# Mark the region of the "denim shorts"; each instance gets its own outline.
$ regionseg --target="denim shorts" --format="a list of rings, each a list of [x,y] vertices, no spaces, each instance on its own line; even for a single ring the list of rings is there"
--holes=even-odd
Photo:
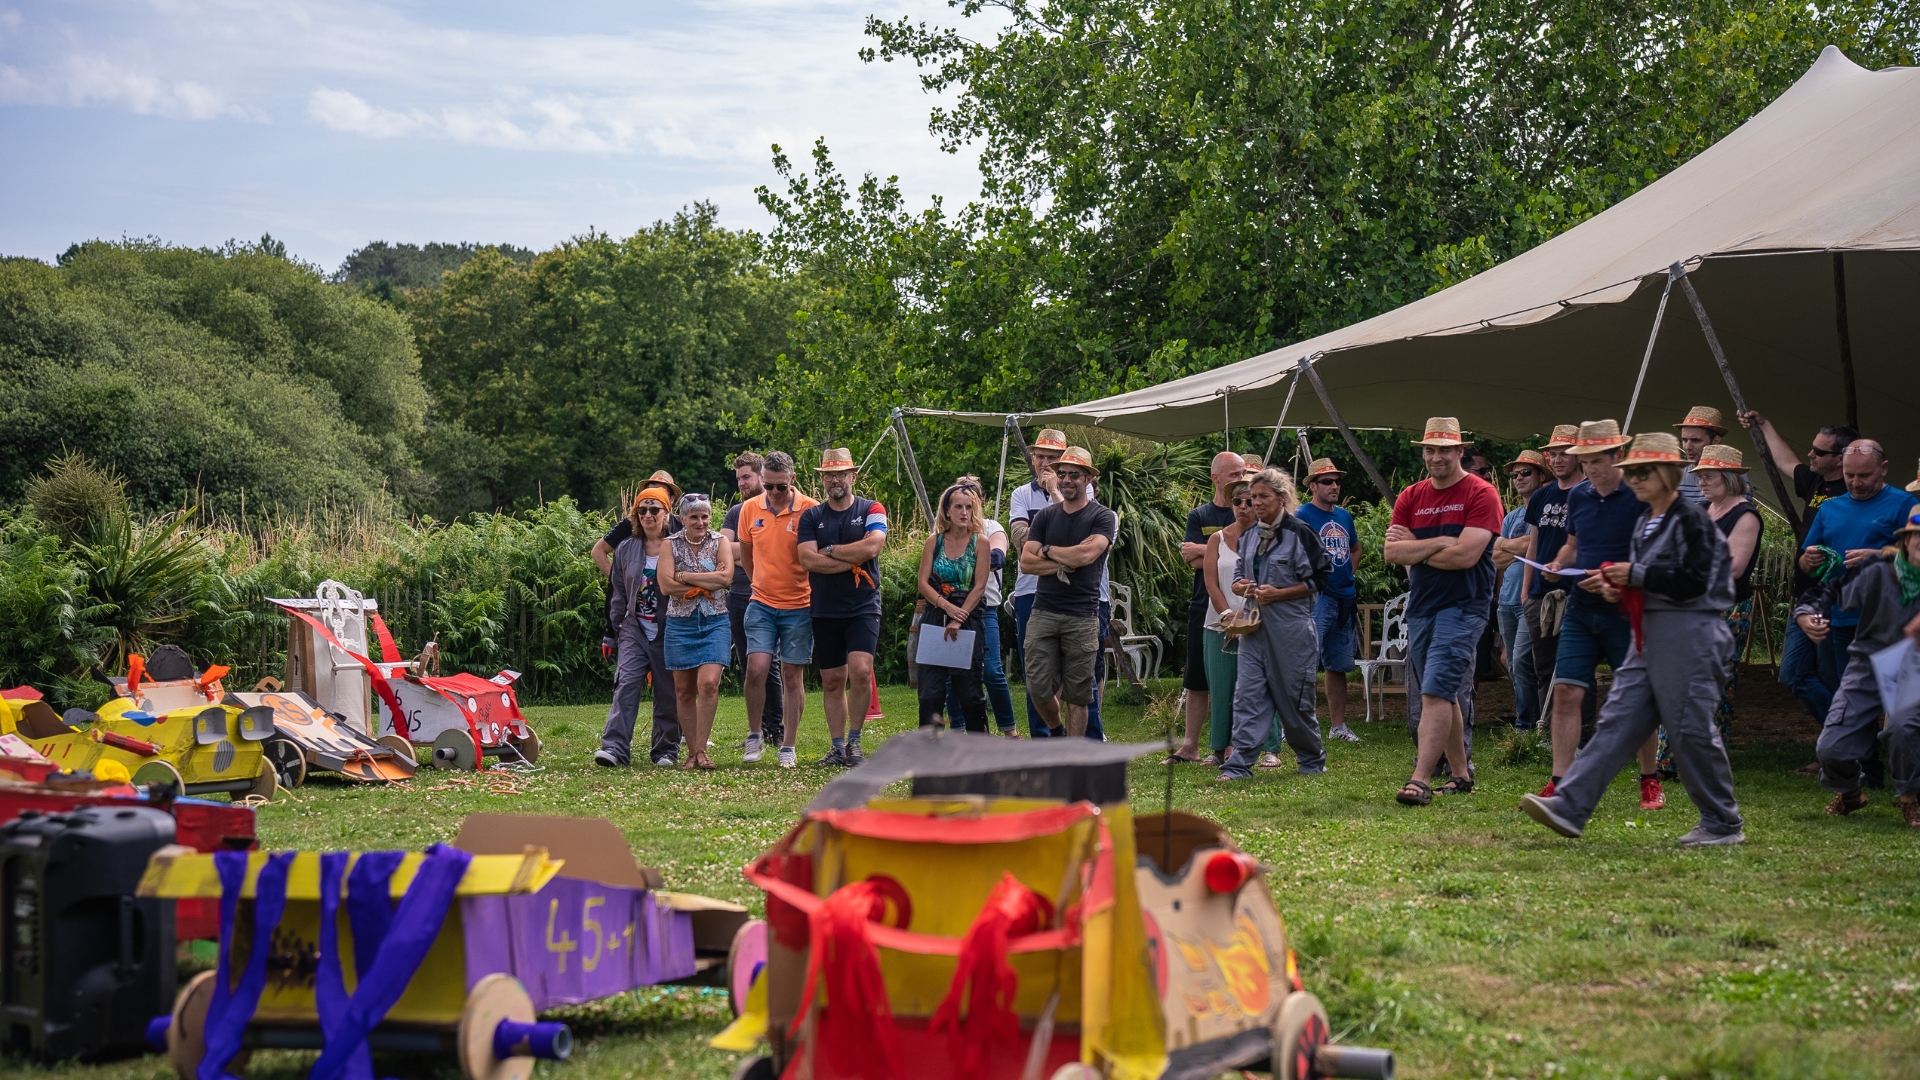
[[[1343,625],[1335,626],[1341,606],[1341,599],[1323,594],[1316,599],[1313,615],[1319,646],[1319,668],[1331,672],[1344,673],[1356,670],[1354,622],[1350,617]]]
[[[1457,607],[1446,608],[1428,615],[1413,615],[1408,618],[1409,647],[1408,662],[1423,695],[1452,699],[1458,695],[1473,664],[1475,650],[1489,618],[1483,605],[1479,611],[1469,612]]]
[[[666,617],[665,622],[664,658],[668,671],[690,670],[709,664],[727,666],[731,659],[731,625],[726,613]]]
[[[1592,689],[1596,670],[1603,658],[1615,670],[1625,663],[1632,645],[1631,623],[1626,616],[1583,609],[1570,603],[1564,618],[1559,639],[1552,683],[1556,685],[1566,684]]]
[[[776,609],[756,599],[748,604],[744,619],[748,653],[775,654],[782,663],[804,665],[811,662],[813,647],[813,622],[808,608]]]

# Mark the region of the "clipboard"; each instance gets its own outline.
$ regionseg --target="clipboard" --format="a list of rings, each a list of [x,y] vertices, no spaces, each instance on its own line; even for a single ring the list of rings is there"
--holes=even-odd
[[[915,659],[917,665],[948,668],[971,669],[973,662],[975,631],[963,629],[958,631],[956,640],[948,641],[943,631],[927,627],[918,636],[918,647]]]

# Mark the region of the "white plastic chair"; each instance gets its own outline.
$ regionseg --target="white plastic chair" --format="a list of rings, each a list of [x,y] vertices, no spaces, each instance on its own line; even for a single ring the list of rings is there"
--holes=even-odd
[[[1157,677],[1165,645],[1156,635],[1134,634],[1131,588],[1116,582],[1110,583],[1111,609],[1109,640],[1117,642],[1119,648],[1125,650],[1131,661],[1135,672],[1143,679]],[[1110,679],[1117,670],[1117,659],[1114,646],[1103,643],[1103,650],[1107,655],[1106,678]]]
[[[1404,593],[1390,599],[1382,613],[1382,627],[1378,651],[1373,658],[1357,660],[1357,665],[1362,677],[1367,710],[1365,721],[1371,723],[1376,693],[1380,699],[1380,708],[1384,715],[1384,691],[1389,671],[1398,668],[1404,684],[1409,649],[1406,607],[1410,594]]]

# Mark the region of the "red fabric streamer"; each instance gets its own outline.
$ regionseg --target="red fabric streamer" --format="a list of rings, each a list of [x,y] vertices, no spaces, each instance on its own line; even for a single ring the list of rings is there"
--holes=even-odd
[[[369,612],[381,650],[384,662],[391,663],[403,662],[404,658],[388,627],[378,612]]]
[[[1643,592],[1640,588],[1628,585],[1616,585],[1620,595],[1617,602],[1622,612],[1628,617],[1632,631],[1635,651],[1640,653],[1641,649],[1645,605]],[[1612,562],[1606,562],[1601,565],[1601,570],[1617,564]]]
[[[232,670],[228,666],[218,665],[210,665],[196,680],[196,688],[211,702],[217,698],[211,687]]]
[[[283,605],[276,604],[291,617],[299,619],[314,629],[322,639],[362,665],[368,674],[374,691],[387,706],[396,734],[405,737],[407,733],[402,727],[403,714],[396,696],[389,685],[389,681],[376,665],[368,658],[351,650],[341,643],[319,619],[304,611]]]
[[[870,1080],[904,1080],[905,1072],[877,951],[867,932],[872,922],[884,918],[888,905],[887,889],[877,881],[859,881],[839,888],[809,916],[811,943],[805,992],[789,1036],[795,1037],[812,1008],[820,977],[825,977],[827,998],[811,1044],[801,1053],[825,1055],[825,1075]]]
[[[1008,962],[1010,935],[1031,933],[1052,922],[1052,903],[1004,872],[963,939],[953,983],[932,1017],[930,1031],[935,1034],[945,1031],[965,1073],[978,1073],[989,1047],[1016,1049],[1019,1037],[1019,1019],[1012,1007],[1018,988],[1018,975]],[[963,1024],[959,1014],[963,995],[967,1001],[967,1017]]]

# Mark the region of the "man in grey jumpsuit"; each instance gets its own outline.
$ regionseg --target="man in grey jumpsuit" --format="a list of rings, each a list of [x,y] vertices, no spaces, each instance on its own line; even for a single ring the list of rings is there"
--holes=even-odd
[[[1291,479],[1279,469],[1266,468],[1252,478],[1251,487],[1257,526],[1244,531],[1238,546],[1241,575],[1233,589],[1259,605],[1259,628],[1239,637],[1239,666],[1233,705],[1232,751],[1217,779],[1228,781],[1248,778],[1276,717],[1304,775],[1324,773],[1327,765],[1316,713],[1316,678],[1319,653],[1313,614],[1316,597],[1332,572],[1332,562],[1316,532],[1287,510],[1294,497]]]
[[[630,763],[631,743],[642,695],[650,672],[653,681],[652,734],[649,759],[657,764],[677,764],[682,735],[672,677],[665,664],[662,600],[653,579],[649,576],[643,539],[635,537],[623,540],[614,551],[609,581],[609,634],[617,651],[614,692],[596,761],[623,767]]]

